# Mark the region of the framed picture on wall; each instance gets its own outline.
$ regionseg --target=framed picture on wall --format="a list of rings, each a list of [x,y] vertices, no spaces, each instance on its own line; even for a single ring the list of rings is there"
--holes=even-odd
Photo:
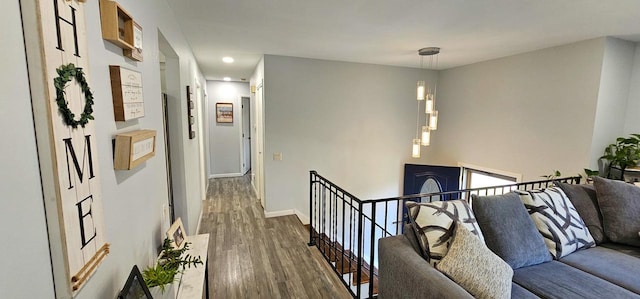
[[[233,104],[231,103],[216,103],[216,122],[219,123],[233,123]]]

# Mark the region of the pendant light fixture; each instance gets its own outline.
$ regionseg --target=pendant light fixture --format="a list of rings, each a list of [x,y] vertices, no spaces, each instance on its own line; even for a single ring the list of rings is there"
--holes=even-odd
[[[417,94],[418,108],[416,130],[416,136],[413,140],[412,157],[415,158],[420,158],[420,146],[429,146],[432,131],[437,130],[438,112],[435,108],[437,86],[437,82],[433,81],[433,89],[431,85],[424,81],[418,81],[416,93]],[[418,50],[418,54],[421,56],[421,68],[424,68],[424,56],[429,56],[428,69],[434,69],[434,59],[435,61],[435,69],[437,69],[438,59],[440,48],[436,47],[429,47]],[[421,134],[419,135],[421,112],[420,105],[423,100],[425,103],[425,125],[421,127]]]

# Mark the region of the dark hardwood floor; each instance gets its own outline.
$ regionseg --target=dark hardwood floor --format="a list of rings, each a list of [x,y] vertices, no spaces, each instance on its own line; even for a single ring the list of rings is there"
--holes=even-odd
[[[204,204],[200,233],[210,233],[209,256],[209,289],[211,298],[351,298],[348,292],[326,262],[316,247],[307,247],[308,234],[295,215],[265,219],[263,209],[253,192],[248,176],[243,177],[215,179],[210,181],[207,199]]]

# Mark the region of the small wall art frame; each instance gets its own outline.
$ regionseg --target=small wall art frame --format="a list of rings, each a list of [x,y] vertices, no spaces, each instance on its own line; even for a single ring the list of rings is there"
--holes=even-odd
[[[190,86],[186,86],[187,99],[187,103],[188,127],[188,131],[189,139],[194,139],[196,135],[195,130],[195,121],[194,114],[195,104],[193,100],[192,99],[192,94]]]
[[[219,123],[233,123],[233,104],[231,103],[216,103],[216,122]]]
[[[171,245],[173,248],[180,249],[184,247],[186,236],[184,227],[180,217],[178,217],[168,230],[166,233],[166,237],[171,241]]]

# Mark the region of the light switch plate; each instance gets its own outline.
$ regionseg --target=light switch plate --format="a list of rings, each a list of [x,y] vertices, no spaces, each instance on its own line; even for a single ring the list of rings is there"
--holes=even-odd
[[[282,159],[282,153],[280,152],[276,152],[278,153],[274,153],[273,156],[273,160],[276,161],[281,161]]]

